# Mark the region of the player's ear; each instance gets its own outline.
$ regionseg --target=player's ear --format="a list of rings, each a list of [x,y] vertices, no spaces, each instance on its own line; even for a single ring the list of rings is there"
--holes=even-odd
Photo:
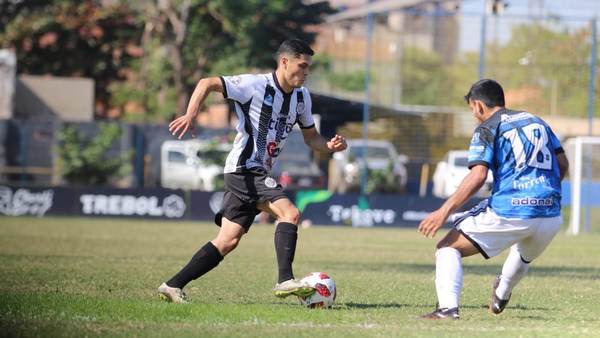
[[[484,115],[485,111],[485,106],[483,102],[479,100],[475,100],[475,102],[476,112],[480,115]]]

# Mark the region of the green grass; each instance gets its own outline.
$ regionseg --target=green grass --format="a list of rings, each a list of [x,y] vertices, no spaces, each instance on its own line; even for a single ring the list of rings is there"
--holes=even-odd
[[[337,302],[331,310],[312,310],[303,308],[293,299],[276,299],[271,292],[276,276],[272,226],[255,226],[243,239],[239,248],[224,260],[217,269],[190,284],[186,289],[194,303],[182,305],[160,302],[155,289],[180,268],[200,246],[216,234],[216,226],[195,223],[57,218],[19,218],[1,217],[0,225],[0,336],[156,336],[295,337],[483,336],[495,337],[532,336],[581,337],[600,336],[599,308],[600,290],[600,234],[596,233],[578,237],[558,236],[546,253],[533,264],[529,274],[515,291],[508,309],[500,316],[490,315],[487,306],[492,280],[499,271],[505,255],[486,261],[479,256],[465,259],[461,320],[456,322],[436,322],[416,320],[419,315],[432,310],[436,301],[434,287],[434,241],[421,238],[414,229],[358,229],[335,227],[314,227],[300,231],[295,267],[297,276],[313,271],[326,271],[335,279],[339,290]]]

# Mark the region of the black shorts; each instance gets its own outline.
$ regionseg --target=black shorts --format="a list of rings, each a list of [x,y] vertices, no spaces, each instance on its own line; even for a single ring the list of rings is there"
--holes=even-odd
[[[273,202],[279,199],[288,197],[283,191],[282,186],[278,184],[276,180],[269,176],[266,172],[262,171],[249,171],[238,173],[227,173],[224,175],[225,185],[225,191],[222,203],[221,209],[215,216],[215,223],[221,227],[221,218],[224,217],[231,221],[241,225],[247,232],[252,224],[256,216],[261,212],[257,207],[258,203],[268,202]]]

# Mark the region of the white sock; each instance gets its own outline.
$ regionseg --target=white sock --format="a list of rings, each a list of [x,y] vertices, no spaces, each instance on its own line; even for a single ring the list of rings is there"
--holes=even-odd
[[[496,290],[496,296],[504,300],[509,299],[513,289],[526,274],[529,268],[529,264],[523,262],[520,255],[514,246],[512,247],[508,256],[503,266],[501,278],[498,288]]]
[[[439,305],[439,308],[453,308],[458,307],[463,280],[463,276],[461,255],[459,251],[453,248],[445,247],[444,248],[438,249],[436,253],[436,277],[435,282]]]

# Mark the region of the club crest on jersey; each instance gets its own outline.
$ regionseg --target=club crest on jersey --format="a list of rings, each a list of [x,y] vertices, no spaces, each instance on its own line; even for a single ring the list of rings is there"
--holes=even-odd
[[[266,187],[270,188],[274,188],[278,185],[277,184],[276,180],[270,177],[266,177],[264,182]]]
[[[236,85],[234,86],[239,86],[240,82],[241,84],[242,78],[239,76],[233,76],[231,79],[232,84]]]
[[[305,109],[305,105],[304,102],[298,102],[296,106],[296,110],[297,114],[301,114],[303,113]]]
[[[273,101],[274,99],[272,95],[267,95],[264,100],[264,103],[267,105],[271,106],[273,105]]]

